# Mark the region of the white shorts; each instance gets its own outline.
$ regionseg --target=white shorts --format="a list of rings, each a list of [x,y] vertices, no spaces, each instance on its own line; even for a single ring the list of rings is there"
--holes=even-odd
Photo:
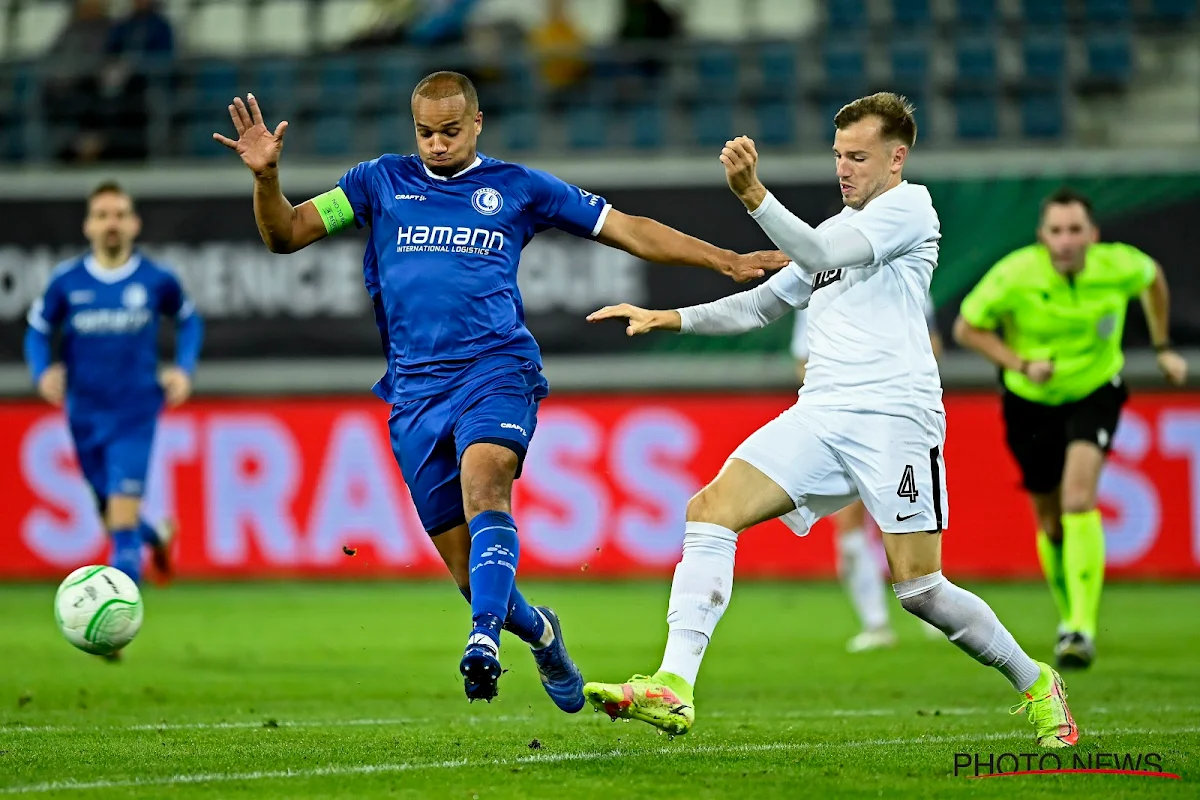
[[[796,404],[747,438],[730,456],[754,466],[786,491],[797,506],[781,519],[798,535],[805,536],[814,523],[861,498],[880,530],[891,534],[943,530],[949,522],[943,449],[946,429],[944,413],[929,409],[914,409],[901,415],[805,405],[802,397]]]

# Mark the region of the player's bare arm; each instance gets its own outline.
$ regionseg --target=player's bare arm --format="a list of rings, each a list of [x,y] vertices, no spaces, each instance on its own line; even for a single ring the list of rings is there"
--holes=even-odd
[[[649,310],[626,303],[616,305],[606,306],[588,315],[586,320],[593,323],[611,319],[628,319],[627,336],[641,335],[654,330],[663,330],[677,332],[681,331],[681,316],[677,310]]]
[[[690,236],[650,218],[628,215],[611,208],[596,240],[650,262],[664,264],[678,264],[712,269],[740,283],[765,276],[766,271],[780,269],[788,263],[788,257],[777,251],[761,251],[742,255],[713,245],[700,239]]]
[[[279,162],[288,121],[281,121],[272,132],[266,126],[256,98],[251,93],[244,102],[239,96],[227,107],[238,138],[232,139],[218,133],[212,134],[215,140],[236,152],[254,176],[254,214],[261,236],[270,251],[278,253],[291,253],[325,237],[328,231],[312,200],[294,208],[281,191],[279,176]]]
[[[790,212],[766,189],[757,176],[758,155],[752,138],[743,136],[726,142],[719,158],[725,169],[727,184],[775,244],[804,271],[810,274],[836,269],[868,266],[874,259],[873,250],[864,235],[856,229],[840,226],[826,234],[817,231]]]
[[[786,273],[779,273],[769,281],[750,290],[737,293],[709,303],[673,310],[649,310],[625,303],[602,308],[586,317],[589,322],[597,322],[609,319],[628,319],[627,336],[640,335],[655,330],[713,335],[737,334],[761,328],[786,314],[793,306],[774,292],[771,283],[791,277]]]
[[[1169,288],[1160,265],[1155,264],[1155,276],[1152,283],[1140,297],[1145,314],[1152,343],[1157,353],[1157,364],[1169,383],[1182,386],[1187,380],[1187,364],[1185,359],[1177,352],[1171,348],[1169,338]]]
[[[995,365],[1007,370],[1023,374],[1033,382],[1039,384],[1044,383],[1052,377],[1054,370],[1054,362],[1046,360],[1026,361],[1016,353],[993,331],[971,325],[960,315],[955,321],[952,332],[955,341],[960,345],[981,354]]]

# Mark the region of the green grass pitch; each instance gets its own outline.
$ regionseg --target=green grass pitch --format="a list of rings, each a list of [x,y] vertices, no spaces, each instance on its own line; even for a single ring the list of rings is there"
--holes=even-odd
[[[696,728],[673,741],[638,723],[613,723],[588,709],[573,717],[557,711],[543,693],[527,650],[506,634],[500,695],[493,703],[467,704],[456,668],[470,620],[461,598],[449,583],[318,583],[184,584],[146,591],[145,627],[117,665],[70,648],[53,624],[53,585],[0,585],[0,795],[40,797],[256,797],[626,798],[631,797],[1006,797],[1019,796],[1200,797],[1200,585],[1111,585],[1105,592],[1098,663],[1089,672],[1066,674],[1084,755],[1159,753],[1162,770],[1182,780],[1121,775],[1046,775],[976,779],[954,774],[955,754],[1035,753],[1029,723],[1006,712],[1017,698],[998,674],[977,664],[947,642],[927,640],[914,621],[892,606],[902,644],[892,651],[849,656],[843,646],[855,629],[847,602],[834,583],[738,583],[698,681]],[[570,649],[588,678],[612,681],[657,668],[664,637],[668,581],[603,584],[529,583],[527,595],[560,611]],[[988,600],[1034,657],[1048,658],[1055,620],[1044,586],[968,584]]]

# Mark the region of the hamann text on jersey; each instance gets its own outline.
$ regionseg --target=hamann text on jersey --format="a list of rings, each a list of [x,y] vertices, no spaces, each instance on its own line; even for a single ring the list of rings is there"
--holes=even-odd
[[[540,171],[482,156],[451,178],[431,174],[417,156],[386,155],[353,167],[338,183],[350,202],[357,227],[371,226],[370,240],[364,258],[364,279],[373,299],[388,361],[388,372],[373,391],[390,402],[434,395],[452,386],[467,367],[481,359],[540,361],[540,350],[527,326],[516,277],[521,251],[536,233],[553,227],[580,237],[594,237],[603,225],[609,207],[605,200]]]

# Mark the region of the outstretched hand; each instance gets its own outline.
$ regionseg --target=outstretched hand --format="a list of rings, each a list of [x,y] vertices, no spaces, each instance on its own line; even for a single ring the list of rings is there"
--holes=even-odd
[[[681,319],[679,313],[673,310],[665,311],[645,309],[626,303],[613,306],[606,306],[587,316],[587,322],[596,322],[608,319],[628,319],[626,334],[632,336],[644,334],[657,329],[679,331],[681,327]]]
[[[750,253],[736,255],[721,269],[721,273],[731,278],[736,282],[742,283],[766,276],[766,271],[776,271],[788,265],[791,261],[790,257],[780,251],[757,251]]]
[[[262,175],[277,169],[285,133],[288,126],[288,121],[281,121],[272,133],[266,126],[256,98],[250,93],[244,103],[241,97],[235,98],[228,108],[238,138],[234,140],[218,133],[213,134],[213,139],[238,153],[244,164],[256,175]]]

